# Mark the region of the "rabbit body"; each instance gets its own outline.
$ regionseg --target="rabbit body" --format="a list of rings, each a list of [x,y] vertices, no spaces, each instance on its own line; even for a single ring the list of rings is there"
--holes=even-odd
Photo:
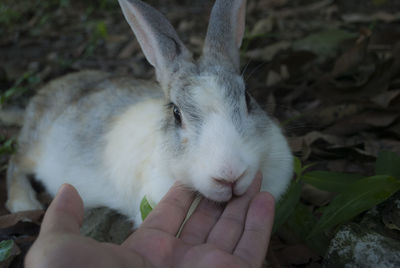
[[[148,60],[155,67],[159,84],[127,77],[114,77],[101,71],[84,71],[62,77],[51,82],[34,97],[27,108],[24,125],[20,134],[18,151],[10,161],[7,177],[8,195],[7,207],[12,211],[36,209],[41,207],[26,177],[33,173],[52,196],[64,182],[75,186],[81,195],[86,207],[106,206],[117,210],[131,218],[137,226],[141,221],[139,209],[140,202],[144,196],[157,204],[175,181],[180,181],[186,186],[217,202],[225,202],[234,195],[240,195],[245,192],[258,170],[263,172],[262,189],[270,191],[277,199],[284,192],[292,175],[292,157],[287,143],[278,126],[245,91],[243,79],[238,71],[237,47],[226,49],[228,54],[215,56],[213,30],[228,9],[237,17],[241,17],[244,0],[217,0],[213,10],[203,58],[197,64],[193,61],[166,19],[153,9],[140,1],[119,0],[125,15],[137,37]],[[233,28],[240,33],[242,28]],[[154,21],[162,24],[153,25]]]
[[[153,156],[160,134],[157,130],[163,113],[162,92],[156,83],[128,78],[110,78],[110,75],[99,71],[83,71],[54,80],[41,90],[32,100],[27,108],[25,122],[19,138],[19,149],[17,154],[12,157],[8,174],[9,180],[9,198],[7,206],[11,211],[16,211],[41,208],[33,194],[25,196],[25,191],[15,191],[18,187],[18,175],[34,174],[37,179],[42,182],[49,193],[54,196],[62,183],[69,183],[77,187],[86,207],[106,206],[116,209],[127,215],[138,217],[137,213],[142,190],[149,194],[143,179],[156,177],[152,181],[158,185],[164,182],[167,190],[173,182],[167,178],[157,181],[161,176],[156,174],[161,165],[149,170],[148,166],[153,164],[151,160],[157,161],[157,154]],[[113,131],[107,131],[124,120],[125,114],[129,115],[130,123],[121,130],[115,126]],[[119,138],[128,139],[128,143],[121,143]]]

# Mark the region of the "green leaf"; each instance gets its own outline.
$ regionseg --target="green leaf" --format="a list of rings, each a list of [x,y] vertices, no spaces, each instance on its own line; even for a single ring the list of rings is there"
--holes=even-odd
[[[324,256],[329,244],[329,239],[322,233],[318,234],[314,236],[309,239],[306,238],[312,229],[313,229],[317,222],[317,220],[312,213],[311,209],[302,203],[298,203],[294,211],[290,216],[286,224],[286,225],[296,236],[304,241],[309,247],[313,249],[317,252],[322,256]]]
[[[344,173],[325,171],[313,171],[306,173],[301,176],[301,180],[304,182],[312,185],[319,189],[326,191],[337,193],[342,193],[340,192],[346,191],[350,184],[354,183],[354,182],[363,178],[363,176],[356,174]]]
[[[108,37],[108,33],[106,25],[104,21],[99,21],[96,25],[96,33],[97,37],[105,39]]]
[[[10,256],[11,252],[12,249],[14,245],[14,241],[12,240],[4,240],[0,242],[0,262],[4,261]]]
[[[21,95],[27,91],[28,91],[28,88],[19,86],[15,86],[17,87],[12,87],[7,90],[2,94],[0,98],[1,100],[0,104],[2,105],[6,103],[10,98],[16,96]]]
[[[10,88],[0,95],[0,105],[2,105],[8,101],[11,98],[19,96],[30,90],[30,88],[34,85],[39,84],[40,80],[39,76],[34,75],[31,71],[27,71],[29,72],[26,72],[17,79],[13,87]]]
[[[303,167],[303,166],[300,159],[298,157],[294,157],[294,171],[296,175],[296,180],[299,180],[302,175],[306,169],[307,170],[310,167],[314,165],[315,164],[310,164]]]
[[[294,211],[288,218],[287,225],[298,237],[303,239],[304,240],[306,236],[314,227],[317,221],[308,207],[300,202],[296,206]]]
[[[10,154],[14,153],[14,152],[16,148],[15,143],[16,145],[15,140],[14,138],[6,139],[4,140],[1,136],[0,139],[0,155],[6,154]]]
[[[302,164],[299,158],[298,157],[294,157],[294,171],[296,175],[296,178],[300,178],[301,175],[303,171],[302,166]]]
[[[389,175],[394,177],[400,179],[400,157],[398,154],[391,152],[385,151],[381,151],[378,156],[375,167],[375,171],[376,175]]]
[[[301,186],[301,182],[297,181],[292,181],[287,191],[284,196],[280,199],[276,205],[275,214],[274,224],[273,229],[273,233],[275,233],[279,228],[281,226],[286,222],[289,217],[293,212],[300,199],[302,187]]]
[[[150,204],[145,195],[142,200],[140,206],[140,210],[142,219],[143,221],[152,210],[153,208]]]
[[[357,181],[349,186],[347,190],[336,196],[329,205],[321,209],[323,213],[320,219],[307,238],[309,238],[333,227],[339,224],[347,221],[364,211],[369,209],[385,200],[400,189],[400,181],[393,177],[389,176],[383,176],[379,175],[379,176],[368,177]]]
[[[342,30],[336,29],[328,29],[310,35],[293,43],[293,50],[303,50],[310,51],[318,55],[326,57],[331,57],[335,55],[340,43],[347,39],[356,38],[357,34]]]

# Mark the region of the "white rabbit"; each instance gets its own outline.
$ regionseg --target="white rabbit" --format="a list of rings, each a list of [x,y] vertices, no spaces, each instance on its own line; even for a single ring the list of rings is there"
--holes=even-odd
[[[174,182],[178,180],[191,189],[214,201],[226,202],[234,195],[240,195],[245,192],[258,170],[263,172],[262,189],[270,192],[278,199],[285,190],[292,175],[292,156],[287,143],[280,129],[247,92],[239,68],[239,50],[244,32],[245,10],[246,0],[217,0],[212,11],[202,56],[196,62],[178,37],[172,26],[163,15],[140,0],[119,0],[124,15],[136,36],[147,59],[155,67],[158,84],[126,77],[115,77],[99,71],[84,71],[62,77],[51,82],[34,97],[27,108],[24,124],[20,134],[18,151],[10,160],[7,176],[8,194],[7,208],[12,212],[42,208],[26,176],[32,174],[43,184],[48,192],[54,195],[62,183],[70,183],[76,187],[83,199],[85,207],[106,206],[117,210],[134,221],[136,226],[141,223],[139,208],[140,202],[144,196],[156,203],[160,200]]]

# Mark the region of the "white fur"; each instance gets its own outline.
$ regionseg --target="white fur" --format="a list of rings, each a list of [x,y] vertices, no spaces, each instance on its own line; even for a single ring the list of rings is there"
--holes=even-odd
[[[162,120],[163,110],[163,102],[160,100],[148,100],[133,106],[115,120],[110,131],[107,135],[106,140],[106,145],[103,156],[107,177],[116,189],[119,199],[124,200],[123,204],[119,209],[128,214],[137,213],[140,202],[144,195],[157,204],[171,186],[173,182],[165,166],[165,161],[161,158],[164,156],[160,153],[161,141],[159,128]],[[136,215],[136,220],[140,217]]]
[[[91,207],[100,206],[106,203],[115,208],[114,202],[108,202],[108,196],[114,196],[112,184],[106,180],[101,170],[95,169],[80,161],[82,159],[75,156],[76,152],[73,142],[70,137],[72,134],[67,126],[63,124],[54,123],[41,144],[42,151],[37,160],[37,165],[35,169],[36,176],[45,183],[46,189],[51,195],[55,195],[59,188],[64,183],[69,183],[75,186],[81,195],[86,206]],[[109,195],[104,195],[104,189],[110,189]]]
[[[274,196],[277,201],[285,191],[293,173],[293,157],[287,142],[282,134],[280,129],[274,124],[268,136],[260,137],[260,140],[267,144],[262,158],[260,158],[260,169],[263,175],[261,190],[270,192]]]

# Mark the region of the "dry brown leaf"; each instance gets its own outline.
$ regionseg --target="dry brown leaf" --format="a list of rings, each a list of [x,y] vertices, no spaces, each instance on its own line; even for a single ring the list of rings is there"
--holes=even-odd
[[[325,8],[334,2],[333,0],[323,0],[321,1],[312,3],[308,5],[301,5],[300,7],[294,8],[287,8],[273,13],[278,17],[284,18],[286,17],[302,15],[309,13],[315,12],[324,8]]]
[[[388,132],[394,134],[399,140],[400,138],[400,122],[392,126],[388,129]]]
[[[396,79],[400,74],[400,42],[398,41],[399,39],[399,34],[398,34],[393,38],[394,40],[394,42],[396,42],[393,46],[392,52],[393,60],[394,61],[392,67],[390,71],[391,75],[391,78]]]
[[[310,117],[310,121],[317,122],[318,126],[327,126],[332,124],[344,118],[351,116],[360,112],[365,109],[364,106],[357,104],[348,103],[344,104],[341,104],[329,106],[323,106],[313,111],[307,112],[307,117]]]
[[[321,207],[329,203],[332,198],[333,198],[334,194],[326,191],[321,190],[309,184],[304,184],[302,191],[302,198],[311,204],[316,206]]]
[[[260,0],[256,1],[248,1],[247,10],[251,13],[256,12],[260,10],[269,10],[274,8],[283,6],[283,5],[287,4],[288,0]]]
[[[305,69],[307,69],[317,57],[313,52],[302,50],[304,51],[290,51],[290,56],[285,57],[277,61],[280,67],[281,66],[286,66],[288,74],[292,76],[296,76],[303,73]],[[282,74],[282,69],[281,72]]]
[[[356,134],[364,130],[370,129],[375,127],[379,128],[383,127],[387,127],[393,123],[400,115],[391,112],[375,111],[368,111],[355,115],[349,117],[341,120],[334,125],[326,129],[324,132],[333,135],[347,135]]]
[[[345,22],[352,23],[370,22],[381,21],[388,23],[389,23],[400,20],[400,12],[396,13],[389,13],[382,11],[377,12],[371,15],[361,14],[346,14],[342,15],[342,18]]]
[[[134,53],[139,51],[140,49],[137,41],[135,40],[131,40],[122,48],[117,57],[120,59],[125,59],[131,57]]]
[[[372,34],[370,30],[364,28],[361,32],[360,36],[352,47],[338,58],[335,63],[334,67],[330,75],[333,79],[334,78],[347,72],[352,69],[357,65],[364,59],[367,47],[368,46],[371,34]]]
[[[362,34],[353,47],[347,51],[336,61],[335,66],[331,72],[322,76],[317,81],[315,85],[315,92],[321,98],[330,102],[341,102],[345,101],[364,102],[388,90],[392,80],[400,71],[400,45],[394,45],[392,51],[387,51],[392,56],[379,60],[372,61],[372,57],[366,57],[366,49],[369,42],[370,30],[363,30]],[[359,67],[363,64],[363,68]]]
[[[399,150],[398,146],[399,142],[392,140],[377,140],[375,135],[367,135],[359,131],[356,136],[347,137],[343,137],[336,135],[325,134],[317,131],[312,131],[303,136],[289,138],[289,144],[294,153],[301,154],[301,160],[306,160],[310,157],[311,153],[323,158],[331,158],[340,155],[347,151],[352,151],[364,156],[371,156],[376,157],[380,150],[398,151]]]
[[[290,42],[286,41],[282,41],[275,43],[263,48],[256,49],[248,51],[245,53],[246,57],[250,58],[251,59],[258,60],[271,61],[277,53],[278,53],[283,50],[290,48],[291,44]]]
[[[274,20],[272,16],[268,16],[268,17],[262,19],[257,22],[254,26],[251,32],[250,36],[262,35],[268,33],[272,31],[274,24]]]
[[[316,131],[312,131],[303,136],[290,138],[289,140],[289,144],[293,152],[297,152],[297,153],[301,152],[301,158],[304,162],[304,160],[308,159],[312,152],[316,150],[316,148],[312,148],[313,144],[318,141],[322,141],[328,145],[323,147],[326,149],[333,145],[338,145],[345,146],[346,142],[344,139],[337,136],[329,135]]]
[[[14,225],[7,228],[0,228],[0,235],[1,237],[5,237],[9,239],[17,236],[37,236],[39,232],[40,228],[40,225],[36,223],[28,222],[19,222]]]
[[[31,222],[39,224],[44,212],[43,210],[35,210],[31,211],[25,211],[12,214],[8,214],[6,215],[0,216],[0,229],[7,228],[13,226],[19,222],[23,221],[27,222]]]
[[[324,134],[320,132],[316,131],[312,131],[303,136],[290,139],[290,143],[294,145],[293,148],[299,148],[298,144],[303,144],[307,146],[311,146],[314,142],[320,139],[321,139],[330,144],[344,144],[343,139],[340,138],[336,136]]]
[[[282,81],[282,78],[280,74],[272,70],[270,71],[269,71],[267,76],[266,83],[267,86],[272,86]]]
[[[392,90],[385,92],[382,93],[372,98],[372,101],[377,104],[383,108],[385,108],[389,107],[391,103],[396,97],[400,96],[400,89],[396,89],[398,90]]]

